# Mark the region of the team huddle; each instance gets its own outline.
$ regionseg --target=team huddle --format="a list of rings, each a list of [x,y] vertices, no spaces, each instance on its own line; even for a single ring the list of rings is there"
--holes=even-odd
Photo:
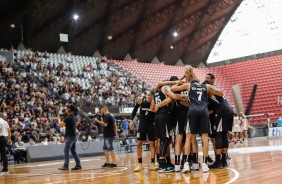
[[[145,96],[137,99],[137,103],[132,113],[131,120],[135,117],[138,108],[140,108],[140,121],[137,133],[137,148],[138,164],[134,171],[136,172],[143,169],[142,158],[142,147],[143,141],[147,141],[147,136],[150,142],[151,158],[150,170],[158,170],[158,172],[181,172],[186,173],[192,170],[199,170],[200,167],[204,173],[212,169],[228,167],[228,147],[229,143],[228,136],[228,132],[231,132],[233,127],[233,110],[224,96],[223,92],[219,88],[214,85],[215,77],[213,74],[207,74],[206,79],[203,83],[200,83],[197,77],[194,73],[192,67],[187,66],[184,77],[180,80],[177,76],[172,76],[169,81],[165,81],[158,84],[154,90],[150,92]],[[197,133],[201,136],[203,157],[201,167],[198,162],[198,144],[196,138]],[[208,156],[208,140],[210,137],[214,147],[215,155],[215,162]],[[170,159],[170,144],[174,145],[175,160],[173,165]],[[155,163],[155,155],[157,155],[157,159]]]

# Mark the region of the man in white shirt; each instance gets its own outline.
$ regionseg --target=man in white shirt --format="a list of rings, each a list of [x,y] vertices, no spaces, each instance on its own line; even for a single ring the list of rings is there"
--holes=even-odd
[[[7,173],[8,171],[8,161],[7,156],[5,152],[5,146],[6,148],[7,144],[11,144],[11,137],[10,128],[8,124],[4,119],[0,118],[0,152],[3,163],[3,168],[1,172],[2,173]]]

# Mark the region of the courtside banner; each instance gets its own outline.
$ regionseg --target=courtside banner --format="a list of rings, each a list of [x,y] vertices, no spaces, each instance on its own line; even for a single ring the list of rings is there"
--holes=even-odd
[[[282,136],[281,134],[282,132],[282,127],[271,127],[273,128],[269,128],[268,137],[269,138],[273,138],[277,137],[277,138]]]

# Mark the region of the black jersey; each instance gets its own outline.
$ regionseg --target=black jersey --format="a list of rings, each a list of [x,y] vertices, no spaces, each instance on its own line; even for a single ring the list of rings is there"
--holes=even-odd
[[[145,123],[153,122],[154,118],[154,113],[150,111],[150,107],[151,103],[147,101],[146,97],[145,95],[142,99],[142,101],[140,105],[140,122],[147,122]]]
[[[189,99],[189,113],[198,112],[203,112],[208,113],[208,96],[207,89],[205,84],[193,83],[190,84]]]
[[[176,100],[178,101],[175,101],[175,108],[178,109],[182,110],[186,110],[189,108],[185,106],[183,106],[180,102],[180,100]],[[177,94],[180,94],[184,96],[188,96],[189,94],[190,93],[186,90],[182,90],[184,91],[178,91]]]
[[[158,105],[159,104],[166,99],[166,97],[163,93],[161,89],[163,88],[160,88],[155,92],[154,97],[154,101],[155,105]],[[166,112],[166,113],[170,112],[170,109],[172,109],[167,105],[165,106],[164,106],[158,109],[159,110],[155,113]]]
[[[214,111],[218,112],[219,111],[231,112],[233,111],[232,108],[225,97],[224,95],[223,97],[214,95],[209,98],[209,108],[213,110]]]

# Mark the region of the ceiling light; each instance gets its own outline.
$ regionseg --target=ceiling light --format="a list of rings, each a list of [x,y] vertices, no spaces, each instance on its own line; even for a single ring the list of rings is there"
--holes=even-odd
[[[112,35],[108,35],[107,39],[110,40],[112,40]]]
[[[80,17],[76,14],[74,14],[73,17],[74,20],[78,20],[79,18]]]
[[[175,31],[173,34],[174,37],[177,37],[178,35],[177,31],[176,33]]]

